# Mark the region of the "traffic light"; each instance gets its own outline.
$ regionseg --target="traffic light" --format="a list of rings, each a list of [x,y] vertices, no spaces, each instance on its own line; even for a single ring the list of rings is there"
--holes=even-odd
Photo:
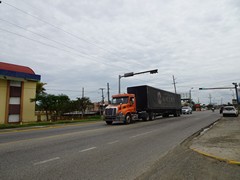
[[[158,73],[158,69],[154,69],[156,70],[152,70],[151,69],[150,74],[153,74]]]
[[[125,72],[124,77],[129,77],[134,75],[134,72],[128,72],[130,73],[126,73]]]

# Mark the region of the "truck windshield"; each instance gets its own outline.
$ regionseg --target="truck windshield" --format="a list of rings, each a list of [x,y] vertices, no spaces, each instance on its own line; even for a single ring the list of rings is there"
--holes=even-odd
[[[117,104],[115,105],[122,104],[127,104],[128,102],[128,97],[117,97],[112,99],[112,104]]]

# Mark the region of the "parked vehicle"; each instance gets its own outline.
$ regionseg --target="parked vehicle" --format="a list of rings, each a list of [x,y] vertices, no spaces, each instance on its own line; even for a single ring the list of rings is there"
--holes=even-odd
[[[180,95],[145,85],[141,86],[129,87],[127,89],[127,94],[118,94],[112,96],[112,103],[106,107],[104,116],[104,120],[107,124],[111,124],[114,122],[116,122],[128,124],[133,122],[136,120],[153,120],[157,116],[162,115],[163,117],[167,117],[170,115],[174,115],[175,117],[180,116],[181,112],[181,99]]]
[[[238,110],[233,106],[226,106],[223,108],[222,115],[223,113],[223,117],[228,116],[236,116],[237,118],[238,114]]]
[[[182,114],[192,114],[192,108],[188,106],[183,106],[182,109]]]

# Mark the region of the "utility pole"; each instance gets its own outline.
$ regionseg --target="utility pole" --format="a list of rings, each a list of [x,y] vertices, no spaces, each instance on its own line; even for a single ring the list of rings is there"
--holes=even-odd
[[[84,87],[82,87],[82,98],[84,98]]]
[[[237,106],[239,104],[238,97],[238,84],[236,83],[231,83],[234,85],[236,93],[236,98]]]
[[[107,92],[108,100],[108,104],[110,104],[110,94],[109,89],[110,91],[109,84],[108,82],[107,84]]]
[[[189,103],[192,108],[192,97],[191,92],[193,88],[193,86],[189,91]]]
[[[102,106],[104,103],[104,92],[102,91],[106,88],[99,88],[102,92]]]
[[[211,104],[212,104],[211,100],[212,98],[211,94],[209,94],[210,105]]]
[[[104,95],[103,90],[106,88],[99,88],[102,92],[102,100],[100,106],[100,115],[102,115],[104,104]]]
[[[173,76],[173,82],[175,93],[177,93],[176,88],[176,84],[175,80],[177,79],[174,78],[174,74]]]

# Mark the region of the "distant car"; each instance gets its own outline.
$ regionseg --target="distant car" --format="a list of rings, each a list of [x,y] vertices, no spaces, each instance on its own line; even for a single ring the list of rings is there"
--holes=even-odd
[[[238,115],[238,110],[233,106],[226,106],[223,108],[222,115],[223,113],[223,117],[228,116],[233,116],[237,117]]]
[[[188,106],[183,106],[182,109],[182,114],[192,114],[192,108]]]

